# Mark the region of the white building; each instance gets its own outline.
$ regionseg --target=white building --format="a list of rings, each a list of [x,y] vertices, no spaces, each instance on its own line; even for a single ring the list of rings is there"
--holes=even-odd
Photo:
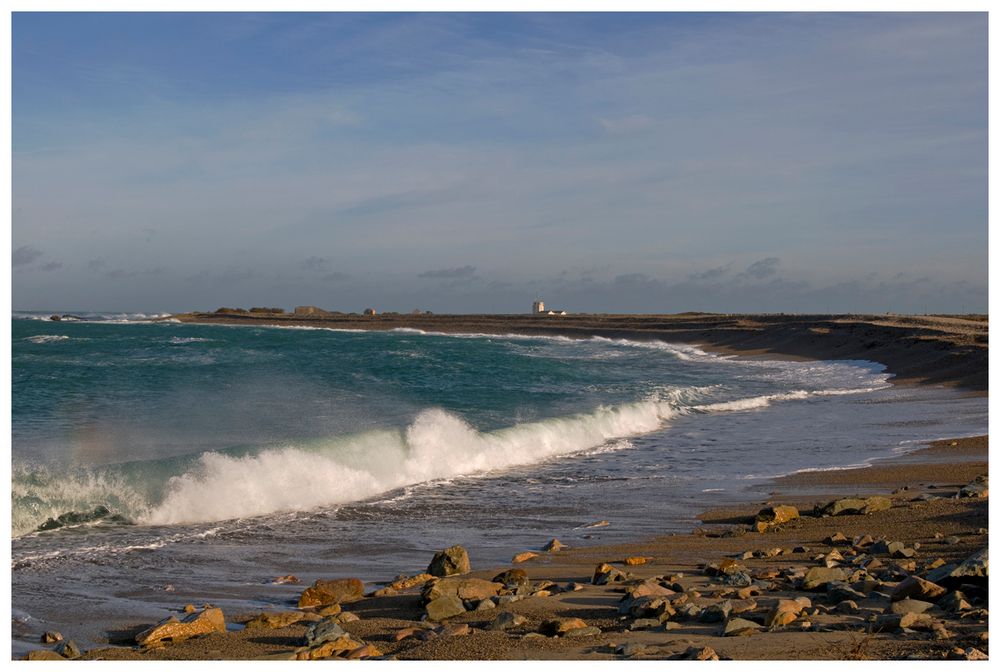
[[[544,301],[536,299],[533,304],[532,312],[535,314],[541,314],[545,312],[545,306]]]

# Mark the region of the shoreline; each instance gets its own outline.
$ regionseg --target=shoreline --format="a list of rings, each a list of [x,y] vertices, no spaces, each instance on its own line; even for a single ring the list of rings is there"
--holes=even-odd
[[[651,555],[655,560],[640,567],[615,566],[640,576],[679,571],[697,582],[684,588],[705,594],[699,563],[721,561],[741,545],[748,549],[773,542],[789,545],[800,541],[822,552],[815,538],[819,531],[831,533],[829,520],[798,518],[804,525],[761,535],[753,532],[730,536],[726,531],[748,524],[759,505],[745,504],[723,509],[707,509],[700,517],[702,523],[691,534],[633,540],[627,543],[576,548],[558,554],[539,553],[540,559],[491,570],[474,569],[470,577],[488,579],[507,568],[523,568],[533,580],[575,581],[585,587],[578,593],[558,593],[545,597],[531,597],[483,615],[469,612],[448,622],[473,624],[473,636],[437,637],[418,643],[410,637],[397,643],[391,639],[404,627],[420,627],[419,589],[390,596],[369,597],[345,607],[361,617],[343,628],[387,655],[401,658],[460,659],[512,658],[613,659],[624,657],[615,651],[620,642],[634,642],[630,658],[662,658],[674,655],[677,641],[712,646],[723,658],[855,658],[854,646],[861,637],[875,658],[900,657],[900,652],[931,658],[947,655],[941,644],[924,639],[900,641],[898,634],[870,635],[859,621],[831,620],[829,625],[736,638],[719,637],[715,625],[681,623],[677,631],[644,630],[624,631],[615,610],[619,596],[605,587],[588,585],[594,564],[630,555]],[[803,472],[775,478],[747,491],[767,502],[793,503],[807,508],[821,499],[858,493],[894,495],[894,509],[862,517],[865,521],[843,519],[842,529],[890,530],[905,524],[905,540],[934,538],[926,533],[933,517],[962,515],[986,525],[986,502],[911,502],[908,498],[961,487],[988,470],[987,436],[934,442],[899,456],[877,459],[867,467]],[[109,641],[116,649],[94,649],[83,654],[85,659],[238,659],[267,657],[286,659],[294,653],[308,624],[301,623],[251,636],[248,630],[220,633],[144,651],[124,647],[139,626],[119,628]],[[521,626],[514,635],[481,629],[500,611],[523,613],[534,630],[546,616],[573,615],[601,628],[601,636],[583,639],[524,637],[534,631]],[[972,395],[985,396],[975,376],[950,379],[939,371],[922,378],[891,378],[892,385],[940,385],[962,388]],[[962,524],[944,529],[951,537],[960,532],[962,542],[942,551],[949,561],[986,543],[975,524]],[[706,351],[743,357],[800,360],[817,358],[794,353],[776,356],[774,351],[703,343]],[[965,627],[954,642],[988,653],[984,620]],[[305,325],[255,318],[233,323],[243,325],[328,327],[314,322]],[[246,622],[253,614],[232,614],[232,623]],[[824,623],[832,613],[816,613],[810,620]],[[608,336],[607,332],[576,333],[573,337]],[[774,634],[780,645],[760,645]],[[229,324],[215,320],[181,320],[209,324]],[[807,556],[793,558],[800,564],[813,564]],[[593,605],[583,610],[579,599]],[[964,367],[951,367],[951,376]],[[564,335],[568,334],[526,333],[530,335]]]
[[[960,388],[973,395],[988,394],[988,321],[985,316],[792,315],[738,315],[698,313],[667,315],[578,315],[556,316],[516,315],[413,315],[391,314],[364,316],[349,314],[304,315],[292,313],[273,314],[193,313],[172,314],[168,319],[191,324],[209,324],[305,327],[370,331],[413,329],[429,332],[475,334],[622,338],[696,345],[709,352],[746,357],[803,360],[865,360],[883,365],[895,384],[943,385]]]
[[[445,620],[441,635],[424,633],[438,623],[421,622],[420,582],[413,588],[377,593],[382,584],[367,584],[365,597],[342,606],[360,619],[342,623],[342,628],[356,640],[376,647],[378,655],[402,659],[666,659],[707,647],[724,659],[939,659],[964,655],[988,655],[986,586],[964,585],[967,607],[955,614],[932,604],[924,626],[900,630],[885,613],[894,603],[890,597],[907,575],[928,576],[931,565],[961,562],[987,545],[988,498],[952,498],[970,477],[988,473],[988,436],[931,442],[911,453],[882,460],[870,467],[790,475],[767,484],[775,491],[758,502],[704,512],[701,524],[689,533],[546,552],[536,547],[534,559],[487,570],[475,566],[461,578],[488,580],[509,569],[522,569],[532,582],[554,581],[558,590],[572,581],[582,587],[576,591],[540,593],[483,611],[469,611]],[[89,650],[83,659],[118,660],[295,659],[310,622],[301,622],[271,629],[237,629],[143,650],[123,647],[147,623],[119,628],[110,648]],[[648,587],[666,583],[683,590],[702,615],[654,622],[621,611],[621,584],[593,585],[594,566],[606,562]],[[785,625],[759,629],[751,636],[723,636],[724,623],[704,614],[724,603],[747,609],[737,617],[763,624],[776,601],[809,598],[811,606]],[[868,576],[836,590],[806,591],[797,585],[806,569],[825,566],[822,558],[837,550],[844,562],[832,562]],[[853,494],[876,492],[891,499],[892,507],[867,514],[818,517],[808,515],[813,504]],[[912,559],[894,560],[871,551],[869,546],[833,546],[823,541],[839,532],[849,539],[863,535],[900,542],[913,551]],[[548,637],[535,634],[546,620],[578,617],[602,632],[578,637]],[[760,533],[750,528],[759,509],[779,503],[798,505],[801,516]],[[703,567],[719,564],[731,557],[756,581],[750,590],[722,584],[721,575],[709,576]],[[504,632],[487,629],[501,611],[521,615],[526,622]],[[226,614],[227,622],[245,624],[259,613]],[[882,565],[857,563],[851,553],[880,560]],[[626,557],[649,558],[644,564],[632,566],[621,561]],[[407,627],[425,635],[395,640]],[[819,487],[807,494],[797,491],[804,481]],[[274,611],[295,612],[294,603]],[[768,557],[769,548],[780,548],[782,553]],[[511,549],[512,555],[529,549]],[[906,483],[889,490],[899,480]]]

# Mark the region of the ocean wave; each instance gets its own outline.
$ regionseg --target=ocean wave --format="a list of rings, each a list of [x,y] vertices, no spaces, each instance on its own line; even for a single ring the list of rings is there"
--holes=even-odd
[[[210,342],[214,342],[214,339],[195,337],[182,337],[174,336],[168,341],[172,345],[181,345],[195,343]]]
[[[60,335],[37,335],[26,337],[23,340],[38,344],[42,344],[70,340],[70,336]]]

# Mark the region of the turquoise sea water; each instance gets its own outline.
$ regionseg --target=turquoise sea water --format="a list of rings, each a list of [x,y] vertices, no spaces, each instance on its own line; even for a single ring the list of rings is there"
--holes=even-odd
[[[81,640],[100,642],[102,627],[131,618],[155,619],[179,602],[207,599],[242,610],[283,603],[295,590],[263,585],[271,577],[294,572],[305,580],[344,573],[375,581],[422,569],[435,548],[463,542],[479,564],[504,563],[514,551],[539,545],[553,535],[573,543],[591,543],[690,528],[693,514],[711,502],[743,497],[747,487],[769,477],[802,469],[845,467],[907,449],[919,440],[986,432],[986,401],[940,390],[893,389],[879,365],[866,362],[779,362],[718,357],[688,346],[608,340],[476,335],[450,336],[411,331],[369,332],[142,323],[118,315],[121,321],[65,322],[15,318],[12,324],[12,561],[15,640],[33,638],[37,629],[78,620]],[[37,532],[44,521],[71,512],[91,512],[105,506],[110,515],[91,522]],[[597,532],[583,527],[597,518],[613,523]]]

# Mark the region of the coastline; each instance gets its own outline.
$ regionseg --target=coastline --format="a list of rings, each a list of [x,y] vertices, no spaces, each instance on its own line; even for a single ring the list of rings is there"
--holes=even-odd
[[[166,319],[199,324],[283,326],[382,331],[406,328],[441,333],[543,335],[582,338],[598,337],[655,340],[695,345],[711,352],[729,355],[765,357],[771,359],[867,360],[881,364],[894,375],[893,384],[944,385],[959,388],[971,394],[986,395],[988,391],[988,320],[983,316],[809,315],[742,315],[694,313],[667,315],[417,315],[387,314],[368,316],[338,313],[315,316],[287,313],[242,314],[193,312],[173,315]]]
[[[771,481],[773,496],[752,504],[707,511],[693,532],[638,540],[629,543],[571,548],[552,553],[533,548],[536,558],[491,569],[472,568],[464,577],[488,580],[511,568],[523,569],[531,581],[577,582],[581,590],[534,596],[486,611],[471,611],[446,620],[454,632],[469,624],[470,633],[394,640],[406,627],[422,631],[437,623],[421,623],[420,586],[386,595],[372,595],[379,585],[366,585],[366,598],[342,606],[360,618],[342,625],[351,636],[377,648],[379,655],[402,659],[666,659],[708,647],[723,659],[944,659],[972,649],[988,656],[985,587],[964,586],[970,607],[956,614],[931,606],[936,629],[874,628],[894,602],[890,596],[906,575],[927,576],[929,564],[960,563],[987,545],[988,498],[954,498],[968,474],[986,474],[987,436],[933,442],[914,453],[887,459],[867,468],[799,474]],[[632,628],[640,619],[620,613],[622,590],[617,584],[592,585],[595,565],[606,562],[637,580],[670,578],[701,610],[727,602],[749,609],[739,617],[760,620],[778,600],[809,598],[811,608],[786,625],[744,636],[723,636],[720,621],[672,618],[673,627]],[[295,659],[309,622],[272,629],[241,629],[144,650],[121,647],[149,623],[124,626],[115,632],[117,647],[87,651],[83,659],[128,660]],[[911,565],[882,556],[884,579],[872,568],[871,587],[850,600],[831,591],[804,591],[784,577],[824,563],[818,558],[835,550],[850,558],[850,546],[833,546],[823,541],[839,532],[849,539],[864,535],[898,542],[916,551]],[[856,491],[878,492],[891,498],[892,508],[867,514],[815,518],[807,514],[813,504]],[[736,557],[740,566],[771,589],[742,592],[705,573],[704,566]],[[802,516],[761,533],[748,529],[759,509],[778,502],[798,504]],[[548,637],[533,635],[544,621],[556,618],[579,618],[602,633],[584,637]],[[527,620],[512,630],[498,632],[487,629],[500,611],[518,614]],[[960,453],[964,471],[941,471],[940,452]],[[230,624],[246,623],[258,613],[226,615]],[[804,480],[819,488],[804,496],[795,490]],[[627,557],[647,557],[647,563],[631,567],[622,561]],[[763,553],[777,547],[783,553],[769,558]],[[893,491],[885,489],[898,480],[907,482]],[[760,557],[742,557],[755,550]]]
[[[711,646],[720,656],[741,659],[891,657],[941,658],[957,645],[988,652],[985,619],[951,626],[955,636],[946,641],[901,637],[896,633],[871,634],[857,614],[817,613],[809,618],[810,628],[793,627],[752,637],[720,637],[717,623],[684,623],[677,630],[625,630],[634,619],[621,620],[615,587],[589,585],[595,564],[633,556],[651,556],[653,561],[638,567],[615,566],[642,578],[682,574],[684,589],[697,591],[705,605],[725,600],[712,579],[703,575],[699,565],[765,546],[807,546],[815,553],[827,551],[820,540],[836,532],[881,535],[928,546],[942,559],[958,562],[985,545],[986,500],[968,501],[954,500],[910,501],[928,493],[954,492],[988,469],[987,437],[942,442],[859,469],[798,473],[769,481],[759,503],[705,512],[695,532],[620,544],[568,549],[557,554],[539,552],[539,559],[489,570],[475,569],[469,576],[486,580],[511,567],[524,569],[533,581],[578,582],[582,591],[529,598],[487,613],[468,612],[448,622],[473,625],[472,635],[392,641],[398,630],[420,626],[419,588],[394,595],[367,598],[345,607],[362,618],[343,625],[346,631],[377,648],[379,653],[399,658],[452,659],[526,658],[613,659],[624,657],[616,649],[623,643],[635,643],[626,658],[665,658],[686,651],[689,646]],[[109,642],[120,648],[90,650],[82,658],[107,660],[287,658],[294,655],[308,624],[301,623],[266,632],[244,630],[216,634],[148,650],[122,648],[146,623],[122,627],[109,635]],[[770,502],[795,503],[803,512],[820,500],[857,493],[889,495],[893,490],[894,508],[869,515],[827,519],[803,517],[788,528],[762,534],[726,532],[743,528],[761,506]],[[776,339],[766,348],[736,348],[723,343],[673,338],[678,332],[664,329],[589,333],[581,329],[571,334],[540,331],[525,334],[652,338],[697,344],[707,350],[735,356],[802,359],[823,358],[823,345],[811,344],[818,356],[801,355],[803,348],[783,347],[789,335],[760,337]],[[985,375],[970,374],[970,363],[985,361],[986,347],[956,344],[948,356],[964,359],[960,365],[934,367],[924,376],[894,377],[893,384],[947,385],[985,396]],[[602,630],[601,635],[581,639],[528,637],[544,619],[559,616],[580,618]],[[809,553],[748,560],[749,569],[814,565]],[[529,624],[510,632],[494,632],[483,629],[501,610],[524,614]],[[328,327],[326,323],[298,325],[281,320],[255,318],[233,324]],[[375,329],[421,328],[383,319]],[[257,614],[226,614],[229,624],[245,622]],[[938,549],[935,534],[961,540]],[[855,349],[840,349],[833,358],[854,359]],[[758,596],[759,606],[767,604],[781,594]],[[452,322],[453,334],[472,324]],[[216,320],[184,319],[188,322],[227,324]],[[525,333],[500,327],[492,333]],[[930,340],[938,349],[946,340]],[[950,516],[946,526],[934,522]]]

